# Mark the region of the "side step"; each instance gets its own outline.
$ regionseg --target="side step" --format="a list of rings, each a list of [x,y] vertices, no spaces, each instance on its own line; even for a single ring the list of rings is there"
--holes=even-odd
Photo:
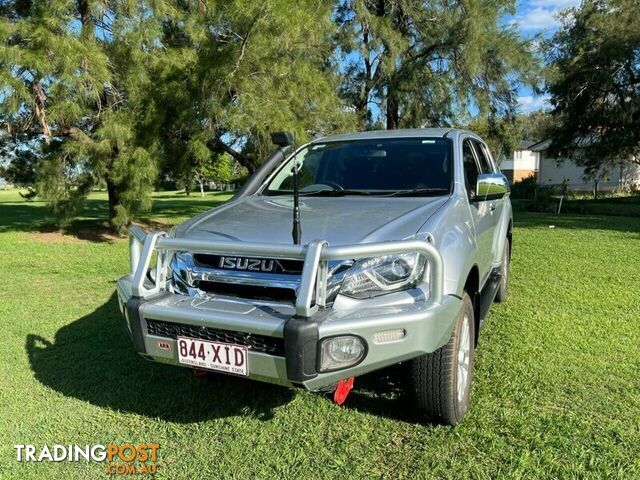
[[[483,323],[495,298],[500,284],[501,276],[497,269],[491,273],[489,278],[480,294],[480,326]]]

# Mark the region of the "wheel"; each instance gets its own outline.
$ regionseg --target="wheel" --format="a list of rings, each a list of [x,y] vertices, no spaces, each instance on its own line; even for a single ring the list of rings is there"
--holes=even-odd
[[[495,298],[495,302],[500,303],[505,302],[508,296],[509,292],[509,284],[510,262],[510,244],[508,239],[505,239],[505,245],[503,255],[503,259],[502,264],[500,270],[500,282]]]
[[[467,411],[469,404],[474,361],[474,348],[475,328],[473,304],[469,295],[465,292],[463,296],[463,306],[459,314],[451,337],[448,343],[433,353],[423,355],[412,360],[410,366],[410,375],[411,391],[419,416],[442,424],[455,425],[461,421]]]

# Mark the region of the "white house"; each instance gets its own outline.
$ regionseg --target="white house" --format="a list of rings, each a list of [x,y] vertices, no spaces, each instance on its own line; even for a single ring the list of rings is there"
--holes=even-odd
[[[572,158],[551,157],[546,154],[550,142],[546,140],[530,146],[531,150],[539,154],[538,175],[538,183],[542,185],[559,185],[565,183],[570,190],[593,190],[596,182],[599,190],[605,190],[610,191],[635,189],[640,188],[640,164],[628,161],[601,171],[597,175],[590,177],[585,175],[584,167],[578,166]]]
[[[599,190],[627,190],[640,188],[640,165],[632,162],[624,162],[605,171],[600,172],[597,178],[586,177],[584,167],[578,166],[571,157],[559,158],[547,156],[546,152],[550,142],[546,140],[540,142],[524,141],[520,143],[514,151],[513,160],[502,162],[501,169],[512,183],[533,175],[540,185],[557,185],[566,184],[569,190],[593,190],[596,180]]]
[[[503,161],[500,165],[502,171],[512,183],[517,182],[532,175],[537,177],[540,153],[536,151],[531,150],[531,146],[536,144],[536,142],[524,140],[514,150],[512,160]]]

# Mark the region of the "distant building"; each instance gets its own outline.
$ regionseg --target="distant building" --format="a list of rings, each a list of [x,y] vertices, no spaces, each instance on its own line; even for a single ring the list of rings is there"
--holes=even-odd
[[[557,185],[566,184],[569,190],[581,190],[585,191],[592,190],[597,180],[598,189],[607,191],[636,189],[640,187],[640,165],[631,161],[623,162],[604,171],[599,173],[596,178],[590,178],[585,175],[584,167],[577,165],[572,157],[551,157],[546,154],[550,143],[548,139],[528,147],[534,152],[538,153],[539,158],[537,182],[541,185]]]
[[[539,152],[530,150],[532,146],[537,142],[527,140],[523,140],[515,149],[513,153],[513,160],[503,161],[500,166],[502,171],[512,183],[517,182],[532,175],[537,178],[538,167],[539,163]]]
[[[592,190],[596,179],[588,178],[585,174],[584,167],[577,165],[571,157],[559,158],[547,156],[547,152],[550,142],[546,140],[540,142],[522,141],[513,152],[513,160],[502,162],[501,169],[512,183],[533,175],[539,184],[549,186],[566,184],[568,189],[585,191]],[[613,167],[601,173],[597,179],[599,190],[627,190],[640,188],[640,165],[632,162],[624,162],[620,165]]]

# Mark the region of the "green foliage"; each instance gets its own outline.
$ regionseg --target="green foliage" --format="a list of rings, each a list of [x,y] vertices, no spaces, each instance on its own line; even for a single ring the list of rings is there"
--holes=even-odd
[[[388,127],[448,124],[462,118],[467,107],[475,104],[497,135],[507,135],[497,118],[512,111],[514,85],[536,71],[529,41],[519,39],[516,29],[499,20],[514,8],[511,0],[448,2],[373,1],[323,2],[308,0],[231,0],[223,2],[199,0],[110,1],[88,0],[14,0],[0,5],[0,123],[21,143],[61,144],[50,152],[39,171],[38,190],[61,217],[72,217],[92,186],[106,185],[109,195],[109,219],[119,229],[150,207],[152,186],[171,177],[189,188],[194,179],[230,179],[252,173],[271,149],[270,133],[279,130],[294,131],[298,145],[316,136],[378,124],[381,119],[371,117],[371,102],[378,102],[386,113]],[[345,65],[339,56],[355,60]]]
[[[536,191],[540,188],[539,187],[536,177],[533,175],[531,175],[511,185],[511,197],[515,199],[534,199],[536,195]]]
[[[3,98],[0,104],[0,111],[14,126],[27,131],[38,127],[47,140],[51,140],[56,125],[67,126],[73,119],[91,112],[92,106],[99,97],[105,83],[111,81],[107,58],[101,50],[98,42],[86,34],[87,24],[80,29],[72,23],[77,20],[78,11],[74,2],[67,0],[46,1],[42,0],[6,2],[0,14],[0,63],[0,84],[3,88]]]
[[[161,130],[164,148],[183,157],[177,170],[192,168],[194,157],[182,153],[196,151],[188,147],[196,137],[201,153],[203,143],[215,154],[227,153],[251,172],[271,149],[270,133],[279,130],[293,130],[299,143],[313,136],[354,128],[353,116],[347,112],[337,94],[338,76],[326,65],[331,53],[331,36],[334,27],[331,21],[331,3],[320,3],[310,0],[297,1],[294,9],[288,0],[180,3],[164,21],[162,42],[166,50],[155,75],[161,79],[153,93],[158,110],[163,110],[164,120]]]
[[[548,83],[554,115],[557,125],[553,133],[553,143],[550,150],[551,154],[562,153],[580,147],[581,154],[575,159],[586,167],[587,172],[596,172],[621,160],[626,160],[634,156],[637,162],[640,146],[640,64],[639,60],[640,42],[640,30],[637,25],[640,14],[640,4],[635,0],[585,0],[579,8],[573,9],[565,15],[563,26],[547,43],[548,58],[552,67]]]
[[[504,160],[512,156],[513,151],[522,138],[522,134],[517,123],[517,118],[512,115],[506,115],[504,116],[479,116],[473,119],[468,125],[468,129],[479,135],[486,141],[495,160],[499,164]]]
[[[213,167],[208,178],[216,182],[223,183],[227,183],[232,181],[236,176],[234,172],[233,165],[231,158],[227,155],[219,155],[213,165]]]
[[[338,77],[326,62],[332,52],[332,4],[303,0],[293,8],[287,0],[235,1],[159,1],[36,0],[5,2],[0,9],[0,87],[4,91],[0,111],[5,128],[45,144],[60,140],[59,158],[48,158],[40,174],[58,177],[41,179],[39,189],[60,216],[73,216],[88,189],[105,182],[110,196],[109,216],[115,227],[121,227],[150,206],[150,193],[159,173],[181,179],[187,186],[195,174],[231,178],[227,160],[220,160],[222,154],[230,155],[251,173],[271,147],[269,132],[284,129],[295,131],[298,141],[304,141],[312,136],[354,127],[353,116],[347,111],[337,93]]]
[[[90,189],[100,182],[106,182],[110,193],[109,217],[115,227],[119,227],[129,222],[132,214],[150,207],[150,194],[156,174],[154,131],[151,127],[146,98],[152,85],[148,70],[160,48],[153,43],[159,30],[148,21],[149,6],[122,1],[105,3],[80,0],[35,1],[31,2],[10,2],[0,16],[0,65],[0,84],[7,93],[1,106],[8,130],[20,133],[19,141],[40,142],[48,152],[39,169],[38,190],[41,197],[47,200],[62,222],[75,215]]]
[[[544,111],[537,111],[526,114],[516,115],[516,121],[517,129],[520,140],[527,140],[539,142],[548,139],[552,135],[555,124],[555,117],[548,112]]]
[[[375,103],[384,113],[387,128],[451,125],[465,118],[471,104],[478,108],[482,116],[494,116],[513,112],[516,103],[515,86],[521,80],[536,84],[537,63],[532,50],[532,42],[521,38],[516,28],[502,21],[503,16],[514,12],[514,2],[510,0],[487,2],[478,0],[449,2],[442,1],[416,2],[405,0],[384,1],[354,0],[340,3],[335,17],[340,29],[336,39],[341,52],[353,58],[344,69],[343,92],[359,114],[361,126],[370,126],[378,120],[370,106]]]
[[[0,177],[5,179],[9,183],[20,188],[31,188],[35,185],[36,179],[36,168],[40,157],[31,149],[19,149],[11,152],[12,156],[7,159],[5,165],[0,165]],[[0,149],[0,155],[8,157],[8,152]]]
[[[58,217],[60,225],[66,225],[81,208],[86,197],[93,187],[94,181],[91,173],[81,168],[75,157],[64,152],[64,143],[55,138],[50,144],[42,146],[43,154],[38,164],[37,173],[36,189],[38,196],[47,202],[54,213]]]
[[[526,140],[538,142],[547,139],[551,135],[555,118],[547,112],[539,111],[526,114],[485,116],[478,115],[468,123],[467,128],[478,134],[487,142],[494,157],[498,163],[512,157],[514,149],[521,141]]]

